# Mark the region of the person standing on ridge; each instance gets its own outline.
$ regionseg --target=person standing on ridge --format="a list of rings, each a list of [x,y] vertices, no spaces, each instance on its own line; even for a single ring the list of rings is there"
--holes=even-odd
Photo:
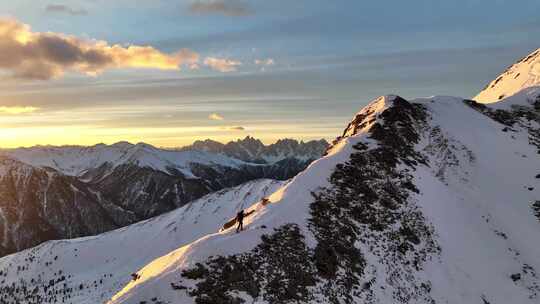
[[[243,231],[243,221],[245,214],[243,209],[237,213],[237,217],[236,218],[238,225],[236,231],[237,233],[241,231]]]

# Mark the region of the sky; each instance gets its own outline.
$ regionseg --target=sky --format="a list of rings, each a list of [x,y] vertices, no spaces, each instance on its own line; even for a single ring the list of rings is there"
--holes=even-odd
[[[424,0],[394,1],[252,0],[0,0],[0,147],[11,147],[39,145],[88,145],[121,141],[144,142],[163,147],[176,147],[190,144],[195,140],[209,138],[223,142],[251,135],[268,143],[286,137],[307,140],[323,138],[332,139],[339,135],[355,113],[379,95],[394,94],[407,98],[441,95],[472,97],[513,62],[540,47],[540,0],[462,0],[446,1]]]

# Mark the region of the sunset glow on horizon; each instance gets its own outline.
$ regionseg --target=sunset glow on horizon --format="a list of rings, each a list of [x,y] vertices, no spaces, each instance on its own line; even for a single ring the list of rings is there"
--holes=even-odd
[[[284,137],[307,140],[324,138],[330,140],[340,135],[346,123],[363,106],[380,95],[398,93],[404,97],[452,94],[470,97],[503,69],[507,63],[537,47],[532,37],[540,33],[537,15],[540,7],[537,1],[523,1],[518,8],[505,0],[486,7],[482,2],[460,0],[455,3],[428,3],[422,0],[403,3],[377,3],[351,2],[339,4],[323,1],[242,1],[217,0],[209,4],[187,0],[169,1],[71,1],[67,4],[22,0],[0,2],[0,78],[0,147],[43,145],[90,145],[122,141],[143,142],[164,147],[179,147],[207,138],[225,142],[250,135],[268,144]],[[486,18],[501,11],[506,13],[505,21]],[[484,18],[485,22],[465,25],[468,18]],[[529,31],[518,30],[527,24]]]

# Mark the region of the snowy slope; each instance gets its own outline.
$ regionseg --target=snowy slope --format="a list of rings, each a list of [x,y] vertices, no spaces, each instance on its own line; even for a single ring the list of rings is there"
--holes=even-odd
[[[224,222],[235,216],[236,212],[257,202],[284,184],[284,182],[269,180],[257,180],[229,189],[222,190],[202,198],[174,211],[155,218],[97,236],[63,241],[51,241],[34,248],[17,253],[0,259],[0,299],[8,299],[10,303],[102,303],[132,279],[131,274],[152,260],[168,252],[191,242],[207,234],[218,230]],[[36,293],[31,292],[38,286]],[[13,290],[12,285],[19,291]]]
[[[485,103],[489,103],[497,101],[515,94],[525,88],[533,86],[540,85],[540,49],[538,49],[527,56],[526,56],[510,67],[489,84],[475,97],[473,99],[479,102]]]
[[[139,279],[130,282],[107,303],[110,303],[283,303],[538,303],[540,295],[540,247],[538,243],[540,232],[540,218],[535,217],[534,204],[540,197],[540,171],[539,144],[530,138],[538,136],[538,111],[527,101],[508,101],[527,105],[527,115],[502,101],[491,108],[455,97],[432,97],[407,101],[395,96],[385,96],[376,100],[359,112],[326,156],[312,164],[284,187],[270,196],[271,205],[253,207],[256,212],[247,222],[248,231],[237,235],[231,230],[211,233],[153,261],[138,271]],[[505,116],[495,108],[509,108]],[[540,92],[526,94],[537,99]]]

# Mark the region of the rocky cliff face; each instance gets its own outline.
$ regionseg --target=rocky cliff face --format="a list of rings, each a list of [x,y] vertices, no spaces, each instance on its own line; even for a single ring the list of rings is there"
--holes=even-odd
[[[63,175],[53,170],[36,168],[5,157],[0,157],[0,256],[34,246],[47,240],[101,233],[118,227],[120,223],[110,213],[108,208],[115,208],[104,203],[96,192],[90,187],[76,178]],[[130,213],[119,216],[127,223],[130,222]]]

